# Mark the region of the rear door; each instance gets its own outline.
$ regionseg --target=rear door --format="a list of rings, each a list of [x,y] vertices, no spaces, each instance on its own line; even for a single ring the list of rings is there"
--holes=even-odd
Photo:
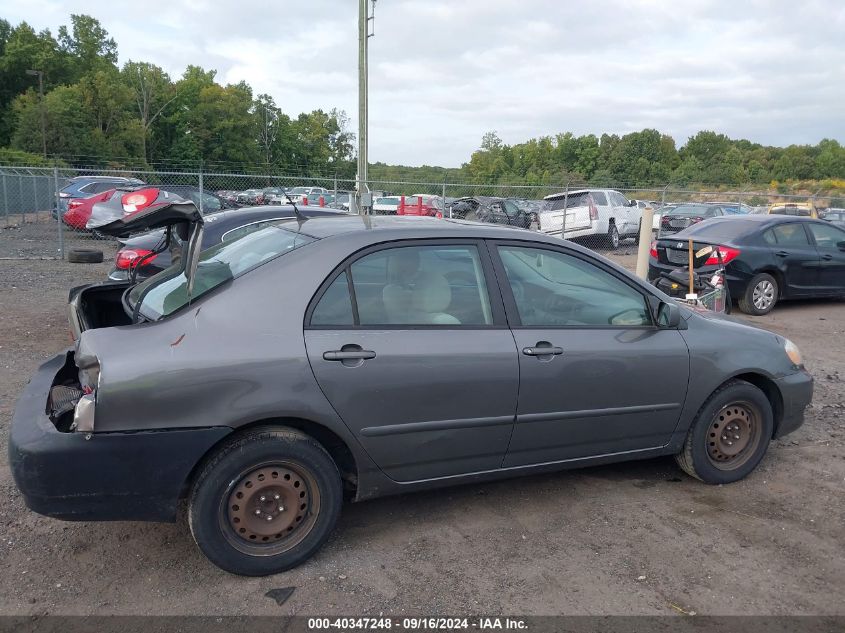
[[[501,299],[484,245],[476,241],[424,240],[379,246],[354,257],[322,285],[306,315],[305,341],[311,368],[324,394],[379,467],[392,479],[404,482],[499,469],[511,435],[516,408],[519,372],[515,342],[506,324]]]
[[[502,283],[509,320],[519,353],[520,385],[516,424],[503,467],[520,466],[656,448],[667,443],[677,424],[686,395],[689,372],[689,351],[678,330],[657,328],[653,323],[644,294],[612,270],[569,249],[518,242],[503,242],[495,244],[497,275]]]
[[[775,264],[781,272],[784,280],[784,295],[791,297],[808,296],[814,294],[816,287],[820,284],[819,275],[820,256],[816,248],[812,243],[802,221],[778,224],[764,232],[763,237],[764,241],[769,244],[773,252]]]
[[[845,241],[845,231],[833,225],[813,222],[806,225],[814,241],[819,257],[818,291],[825,294],[838,295],[845,295]]]

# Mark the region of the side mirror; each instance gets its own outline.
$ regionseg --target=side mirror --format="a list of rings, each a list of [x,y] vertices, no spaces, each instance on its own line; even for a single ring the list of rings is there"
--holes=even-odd
[[[658,326],[664,328],[676,328],[680,325],[681,317],[680,307],[674,303],[668,303],[664,302],[659,305],[657,322]]]
[[[635,200],[629,200],[628,202],[628,206],[635,207],[637,206],[637,201]]]

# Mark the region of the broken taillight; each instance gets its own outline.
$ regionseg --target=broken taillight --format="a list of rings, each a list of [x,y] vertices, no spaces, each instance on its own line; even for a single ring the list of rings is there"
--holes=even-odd
[[[153,255],[151,250],[142,249],[125,248],[118,251],[115,258],[115,264],[116,268],[124,270],[129,269],[136,265],[143,257],[145,265],[154,260],[157,254]]]
[[[155,202],[159,194],[159,190],[154,188],[149,188],[127,193],[122,196],[121,201],[124,211],[124,215],[128,215],[142,210],[148,207]]]
[[[740,250],[728,247],[721,246],[712,253],[704,263],[704,265],[717,265],[720,263],[719,259],[719,255],[721,255],[721,263],[724,265],[735,259],[740,255]]]

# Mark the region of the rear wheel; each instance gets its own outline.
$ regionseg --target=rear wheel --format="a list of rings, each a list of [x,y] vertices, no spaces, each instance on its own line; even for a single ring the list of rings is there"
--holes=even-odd
[[[759,464],[766,451],[773,432],[773,416],[771,406],[764,393],[757,387],[744,381],[736,380],[723,386],[711,395],[698,414],[689,431],[682,450],[675,459],[684,471],[708,484],[732,483],[745,477]]]
[[[282,572],[302,563],[315,553],[328,537],[340,513],[342,490],[340,475],[335,464],[324,448],[311,437],[292,429],[272,429],[264,428],[245,433],[226,444],[206,463],[196,480],[189,500],[189,524],[196,543],[211,562],[225,570],[240,575],[259,576]]]
[[[777,302],[779,297],[779,290],[777,281],[774,277],[767,273],[760,273],[752,278],[748,284],[743,294],[738,301],[740,309],[747,314],[756,315],[764,315],[771,311]]]
[[[619,247],[620,239],[619,233],[615,223],[611,223],[609,227],[608,232],[605,239],[608,247],[615,250]]]

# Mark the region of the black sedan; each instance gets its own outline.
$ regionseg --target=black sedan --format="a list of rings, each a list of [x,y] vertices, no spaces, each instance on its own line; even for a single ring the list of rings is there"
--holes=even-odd
[[[521,228],[529,228],[532,220],[536,220],[536,214],[522,208],[512,200],[495,197],[477,196],[456,199],[450,206],[452,218],[462,219],[514,226]]]
[[[165,230],[155,230],[121,240],[122,246],[116,254],[114,267],[109,274],[110,279],[118,281],[128,280],[133,269],[138,280],[154,275],[171,265],[172,259],[170,250],[165,243],[166,235]],[[275,221],[294,217],[293,206],[273,206],[269,207],[239,208],[206,215],[201,248],[204,250],[225,241],[235,240],[250,232],[261,229]],[[341,214],[338,211],[303,207],[302,212],[305,217],[312,217]]]
[[[726,216],[735,214],[727,211],[721,206],[716,204],[698,203],[688,203],[679,205],[663,213],[660,222],[659,236],[661,237],[678,232],[688,227],[710,218]]]
[[[741,311],[754,315],[767,314],[779,300],[802,298],[845,296],[845,231],[825,221],[791,216],[765,215],[747,215],[741,217],[715,218],[694,225],[672,236],[658,239],[652,247],[650,256],[649,279],[656,279],[660,272],[667,272],[687,264],[688,240],[692,239],[695,251],[707,245],[718,246],[725,268],[730,295],[738,300]],[[719,265],[717,256],[712,254],[696,272],[705,273],[715,270]]]

